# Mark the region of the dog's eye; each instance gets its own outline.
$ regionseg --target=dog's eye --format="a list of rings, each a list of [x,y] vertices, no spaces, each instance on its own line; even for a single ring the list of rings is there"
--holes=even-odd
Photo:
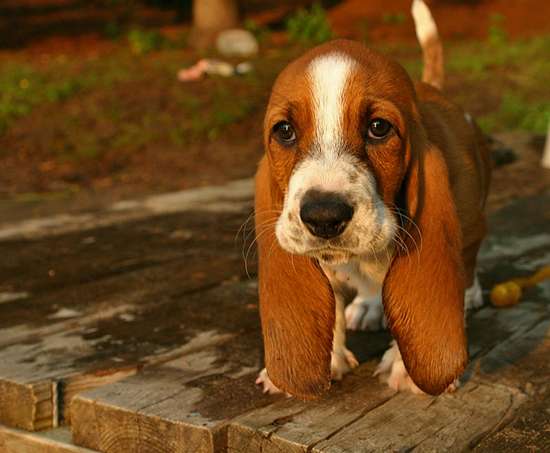
[[[288,147],[292,146],[296,141],[296,135],[295,131],[293,127],[288,121],[282,121],[278,123],[273,127],[273,133],[276,140],[282,145]]]
[[[370,123],[368,129],[368,137],[372,139],[382,139],[386,137],[391,131],[393,126],[387,121],[383,119],[379,118],[374,118]]]

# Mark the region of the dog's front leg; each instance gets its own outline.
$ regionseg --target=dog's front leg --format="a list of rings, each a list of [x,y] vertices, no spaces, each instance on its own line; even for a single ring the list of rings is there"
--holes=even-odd
[[[338,278],[336,271],[328,266],[322,266],[324,272],[332,286],[335,298],[335,322],[333,334],[333,345],[331,359],[331,376],[333,380],[341,380],[345,374],[358,366],[358,362],[354,355],[346,346],[346,329],[345,306],[345,301],[346,283]]]
[[[335,290],[335,306],[336,310],[333,345],[331,360],[331,376],[333,380],[341,380],[346,373],[358,366],[358,362],[354,355],[346,346],[346,321],[345,317],[343,296]]]

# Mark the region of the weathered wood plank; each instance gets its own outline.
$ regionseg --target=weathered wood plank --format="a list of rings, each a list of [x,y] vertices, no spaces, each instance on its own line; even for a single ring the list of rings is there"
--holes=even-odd
[[[7,260],[0,262],[0,276],[5,277],[0,285],[10,290],[25,289],[27,297],[11,298],[0,305],[0,384],[3,391],[0,395],[0,422],[27,429],[43,429],[54,426],[67,414],[67,402],[78,391],[111,382],[133,374],[143,366],[168,360],[181,353],[180,349],[200,332],[220,328],[220,332],[233,333],[240,327],[239,318],[232,324],[224,323],[216,307],[204,304],[200,291],[206,291],[203,297],[212,298],[207,290],[219,287],[222,294],[230,282],[241,286],[233,300],[240,301],[248,290],[248,301],[256,291],[238,282],[246,278],[240,248],[234,238],[246,214],[187,213],[179,216],[170,216],[88,232],[86,237],[79,233],[33,241],[5,243]],[[257,323],[255,311],[242,306],[219,305],[234,313],[246,312]]]
[[[221,451],[225,448],[226,436],[225,428],[229,420],[247,411],[270,403],[278,397],[263,395],[253,384],[259,361],[259,345],[251,338],[241,337],[221,348],[211,348],[183,358],[179,365],[172,363],[153,369],[111,385],[78,395],[73,399],[71,410],[73,437],[75,443],[107,453],[138,452],[206,452]]]
[[[356,372],[350,375],[341,383],[334,383],[329,394],[317,401],[303,402],[293,399],[282,401],[237,418],[228,425],[227,448],[228,452],[261,451],[266,453],[273,452],[306,452],[321,441],[355,421],[371,410],[385,403],[393,397],[395,393],[372,376],[374,369],[374,362],[363,366]]]
[[[423,451],[460,451],[467,447],[472,438],[482,435],[497,426],[505,415],[519,405],[525,399],[519,391],[502,386],[477,383],[470,381],[458,392],[453,395],[445,395],[435,398],[426,396],[421,397],[410,394],[400,394],[383,405],[371,411],[359,420],[343,429],[331,438],[316,445],[313,452],[331,452],[408,451],[416,447]]]
[[[207,275],[207,270],[226,254],[235,257],[234,265],[226,268],[226,272],[242,273],[242,242],[237,240],[241,226],[248,215],[248,210],[233,214],[194,212],[153,218],[134,223],[47,238],[39,241],[26,240],[2,243],[3,258],[0,262],[0,294],[19,294],[18,298],[0,304],[0,322],[7,326],[33,313],[38,304],[34,303],[33,298],[44,298],[47,292],[58,291],[57,301],[64,300],[63,292],[73,287],[73,292],[86,293],[89,282],[104,282],[106,287],[122,275],[142,272],[146,275],[149,270],[153,274],[161,267],[179,265],[192,271],[187,277],[200,273]],[[95,290],[101,294],[109,294],[97,284]],[[45,316],[53,315],[56,310],[50,310]],[[79,299],[68,294],[70,299]]]
[[[325,452],[380,451],[461,451],[476,445],[483,437],[497,430],[511,419],[519,406],[528,400],[526,375],[545,380],[548,376],[547,356],[550,351],[550,322],[547,314],[534,325],[522,327],[505,341],[496,345],[489,352],[473,362],[470,368],[473,374],[458,392],[434,398],[400,394],[387,403],[368,413],[327,440],[317,444],[312,451]],[[547,367],[541,371],[541,359]],[[521,372],[517,373],[517,367],[521,367]]]
[[[0,452],[5,453],[94,453],[94,451],[86,448],[76,446],[72,444],[70,431],[66,428],[59,428],[50,431],[39,433],[29,433],[29,432],[7,427],[0,425]]]
[[[382,403],[389,398],[383,392],[388,390],[369,376],[374,364],[360,366],[358,371],[346,377],[343,383],[343,395],[337,391],[331,392],[326,401],[303,404],[297,403],[278,403],[233,421],[228,428],[228,447],[230,451],[273,451],[306,452],[314,448],[322,452],[325,447],[330,451],[361,451],[408,448],[420,443],[427,447],[437,443],[436,431],[442,433],[455,432],[452,442],[449,436],[444,436],[455,448],[467,446],[470,441],[490,431],[475,425],[494,420],[492,427],[523,400],[520,390],[503,386],[493,386],[484,382],[469,382],[455,395],[446,395],[441,403],[438,399],[426,399],[404,395],[395,395],[396,402]],[[473,320],[479,314],[485,323],[480,325],[471,333],[473,348],[478,351],[482,365],[488,358],[481,354],[490,351],[494,357],[500,350],[499,342],[507,338],[520,345],[518,338],[523,334],[527,340],[532,333],[532,327],[549,315],[547,309],[539,303],[525,303],[507,310],[499,310],[487,307],[475,314]],[[347,435],[335,436],[338,432],[349,433],[350,440],[360,433],[346,430],[347,425],[367,423],[365,430],[378,429],[376,419],[371,423],[367,417],[370,409],[381,404],[379,411],[390,419],[397,413],[402,413],[401,405],[411,407],[416,411],[429,411],[429,417],[420,422],[426,424],[415,426],[421,433],[414,437],[415,431],[385,433],[394,440],[395,436],[403,441],[400,445],[384,444],[381,438],[365,444],[358,450],[354,450],[355,441],[349,440],[349,450],[338,443],[330,443],[324,439],[336,438],[338,442]],[[473,416],[469,410],[479,403],[482,407],[493,398],[498,399],[499,403],[478,412],[484,416]],[[460,421],[470,428],[459,430],[451,414],[461,409]],[[434,426],[434,420],[438,420],[440,424],[435,432],[425,430]],[[406,417],[400,418],[399,423],[405,423],[407,417],[413,417],[411,412]],[[492,328],[488,334],[486,324],[490,321]],[[480,368],[477,363],[472,363],[472,369]],[[431,440],[423,441],[422,435]],[[437,402],[433,410],[428,408],[433,405]],[[510,400],[514,405],[509,407]]]
[[[485,380],[489,380],[497,376],[499,381],[513,387],[521,388],[525,393],[531,395],[538,387],[542,391],[550,390],[548,386],[550,375],[550,362],[548,358],[550,354],[550,309],[548,315],[534,325],[520,331],[496,346],[487,354],[481,357],[476,363],[476,374]]]
[[[526,398],[525,394],[515,388],[474,378],[469,380],[459,392],[437,398],[400,394],[389,400],[392,393],[371,378],[372,364],[366,364],[341,384],[337,384],[326,400],[310,403],[302,403],[292,399],[285,399],[237,418],[229,423],[227,434],[222,431],[225,424],[211,424],[211,418],[205,417],[196,388],[181,390],[182,376],[176,372],[177,378],[165,370],[157,371],[144,381],[140,375],[95,391],[93,396],[79,396],[75,399],[73,416],[82,419],[73,423],[77,443],[109,452],[121,452],[130,436],[133,451],[161,451],[162,446],[169,446],[170,451],[212,451],[216,447],[222,449],[226,438],[228,451],[328,451],[383,451],[417,447],[420,451],[459,450],[467,447],[500,426]],[[524,337],[517,336],[509,341],[519,345],[548,334],[548,325],[544,321],[534,329],[523,331]],[[233,408],[234,402],[220,399],[219,394],[211,396],[211,404],[216,408],[212,413],[216,419],[223,416],[229,408],[237,416],[240,411]],[[239,399],[250,388],[253,375],[247,375],[238,383],[230,382],[229,386],[221,386],[221,392],[237,391]],[[190,419],[199,425],[206,423],[210,430],[204,431],[189,423]],[[206,364],[203,368],[218,375],[221,371]],[[101,424],[88,423],[92,419]],[[195,378],[193,385],[201,380]],[[493,356],[499,352],[492,350]]]
[[[161,214],[189,211],[232,212],[237,212],[250,205],[253,194],[253,178],[232,181],[222,186],[210,186],[151,196],[142,199],[117,202],[108,207],[101,212],[91,212],[79,214],[65,214],[26,220],[10,224],[0,223],[0,241],[4,241],[22,238],[37,238],[77,231],[83,231],[116,224],[125,223]]]
[[[512,421],[500,430],[496,430],[476,445],[471,445],[477,451],[491,453],[497,451],[513,452],[518,451],[538,451],[543,452],[550,451],[550,387],[549,383],[550,371],[550,320],[545,320],[520,335],[516,335],[499,345],[482,359],[477,373],[485,380],[498,375],[499,381],[523,390],[525,394],[529,397],[529,401],[515,413],[511,415]]]
[[[126,321],[153,304],[164,304],[178,298],[183,300],[189,295],[218,286],[224,282],[245,279],[240,256],[236,253],[204,253],[203,259],[208,261],[208,272],[204,271],[206,264],[201,260],[195,260],[196,254],[190,254],[184,259],[168,264],[126,273],[118,276],[53,291],[4,305],[0,311],[0,348],[13,344],[26,342],[40,337],[73,329],[82,324],[103,323],[108,319],[119,319],[122,327]]]
[[[57,405],[56,397],[57,391],[55,382],[48,380],[42,380],[28,384],[15,384],[7,380],[0,379],[0,420],[8,426],[24,428],[30,430],[38,430],[51,428],[57,426]]]
[[[546,392],[549,369],[548,356],[550,352],[550,320],[544,319],[530,329],[523,329],[492,349],[489,353],[472,364],[475,374],[457,393],[433,399],[424,407],[422,399],[416,398],[401,401],[397,398],[408,398],[402,395],[368,414],[362,419],[329,440],[318,445],[316,450],[325,452],[362,451],[461,451],[473,447],[485,436],[497,431],[514,417],[517,410],[539,388]]]
[[[59,418],[68,417],[66,410],[71,398],[76,392],[114,381],[133,374],[145,366],[166,361],[195,349],[193,339],[200,338],[201,333],[209,338],[200,347],[227,340],[228,336],[252,330],[259,337],[255,287],[246,282],[236,282],[223,285],[208,291],[157,300],[152,299],[150,303],[123,320],[116,316],[90,323],[78,323],[75,328],[52,334],[24,343],[14,344],[0,348],[0,382],[3,390],[0,396],[0,420],[7,425],[33,430],[56,426]]]

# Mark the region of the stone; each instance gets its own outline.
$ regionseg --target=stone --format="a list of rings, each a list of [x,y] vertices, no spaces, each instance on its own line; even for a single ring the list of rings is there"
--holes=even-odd
[[[259,47],[258,42],[252,33],[246,30],[240,29],[232,29],[221,32],[218,36],[216,42],[216,47],[219,53],[227,57],[248,57],[256,55],[258,53]]]

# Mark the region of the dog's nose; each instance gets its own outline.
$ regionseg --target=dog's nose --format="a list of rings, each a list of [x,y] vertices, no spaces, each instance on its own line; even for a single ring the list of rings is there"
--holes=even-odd
[[[337,194],[329,192],[325,193],[317,191],[308,191],[305,195],[301,205],[300,212],[301,219],[311,233],[316,236],[327,239],[336,237],[344,231],[347,225],[352,218],[354,211],[353,207],[350,205]]]

